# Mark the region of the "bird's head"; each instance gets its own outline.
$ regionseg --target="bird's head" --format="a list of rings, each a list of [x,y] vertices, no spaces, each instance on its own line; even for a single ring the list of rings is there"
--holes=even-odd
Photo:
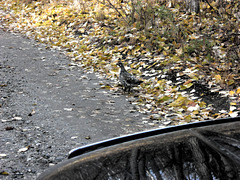
[[[119,67],[123,67],[123,63],[120,61],[117,62],[119,63],[115,64],[119,66]]]

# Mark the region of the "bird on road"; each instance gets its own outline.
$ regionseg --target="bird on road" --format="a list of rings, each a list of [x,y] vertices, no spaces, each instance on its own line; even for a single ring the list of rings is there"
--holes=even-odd
[[[131,88],[139,85],[144,81],[142,81],[138,79],[133,75],[126,71],[126,70],[122,62],[120,61],[118,61],[117,65],[121,68],[120,72],[119,79],[124,88],[123,90],[126,91],[130,92]]]

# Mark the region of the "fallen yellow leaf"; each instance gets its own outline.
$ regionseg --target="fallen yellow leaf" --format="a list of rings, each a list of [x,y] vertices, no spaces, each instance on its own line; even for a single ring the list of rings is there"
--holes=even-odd
[[[165,51],[161,52],[166,56],[167,56],[167,52]]]
[[[0,173],[2,175],[9,175],[9,173],[5,171],[4,171]]]
[[[218,83],[221,79],[221,75],[215,75],[215,77],[214,77]]]
[[[190,123],[192,119],[191,115],[188,115],[184,117],[185,122],[189,123],[189,121]]]
[[[236,92],[238,94],[240,94],[240,87],[239,87]]]
[[[179,96],[181,97],[179,97],[173,102],[168,105],[170,106],[177,107],[182,106],[187,103],[188,99],[185,97]]]

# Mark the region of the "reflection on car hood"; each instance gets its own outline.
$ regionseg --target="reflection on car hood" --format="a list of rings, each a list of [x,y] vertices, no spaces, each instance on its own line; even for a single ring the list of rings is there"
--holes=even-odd
[[[181,179],[201,179],[205,180],[212,179],[240,179],[240,118],[224,119],[177,127],[168,128],[168,133],[161,130],[155,130],[113,139],[76,149],[70,153],[71,159],[49,169],[37,178],[39,179],[77,179],[88,180],[96,179],[117,180],[127,179],[131,180],[154,179]],[[106,146],[112,142],[112,145]],[[92,148],[91,152],[88,151]]]

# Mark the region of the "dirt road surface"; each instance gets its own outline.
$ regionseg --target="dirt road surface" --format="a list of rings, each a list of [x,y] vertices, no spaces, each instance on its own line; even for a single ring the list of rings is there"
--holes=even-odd
[[[71,62],[61,51],[46,49],[46,46],[24,37],[18,34],[12,34],[0,30],[0,88],[1,92],[0,107],[0,179],[34,179],[48,167],[65,160],[69,151],[74,148],[91,143],[106,139],[147,129],[155,128],[142,122],[147,122],[147,115],[140,114],[128,100],[132,98],[125,94],[112,92],[101,88],[100,83],[112,83],[105,79],[99,78],[98,74],[84,72],[80,67],[71,65]]]

